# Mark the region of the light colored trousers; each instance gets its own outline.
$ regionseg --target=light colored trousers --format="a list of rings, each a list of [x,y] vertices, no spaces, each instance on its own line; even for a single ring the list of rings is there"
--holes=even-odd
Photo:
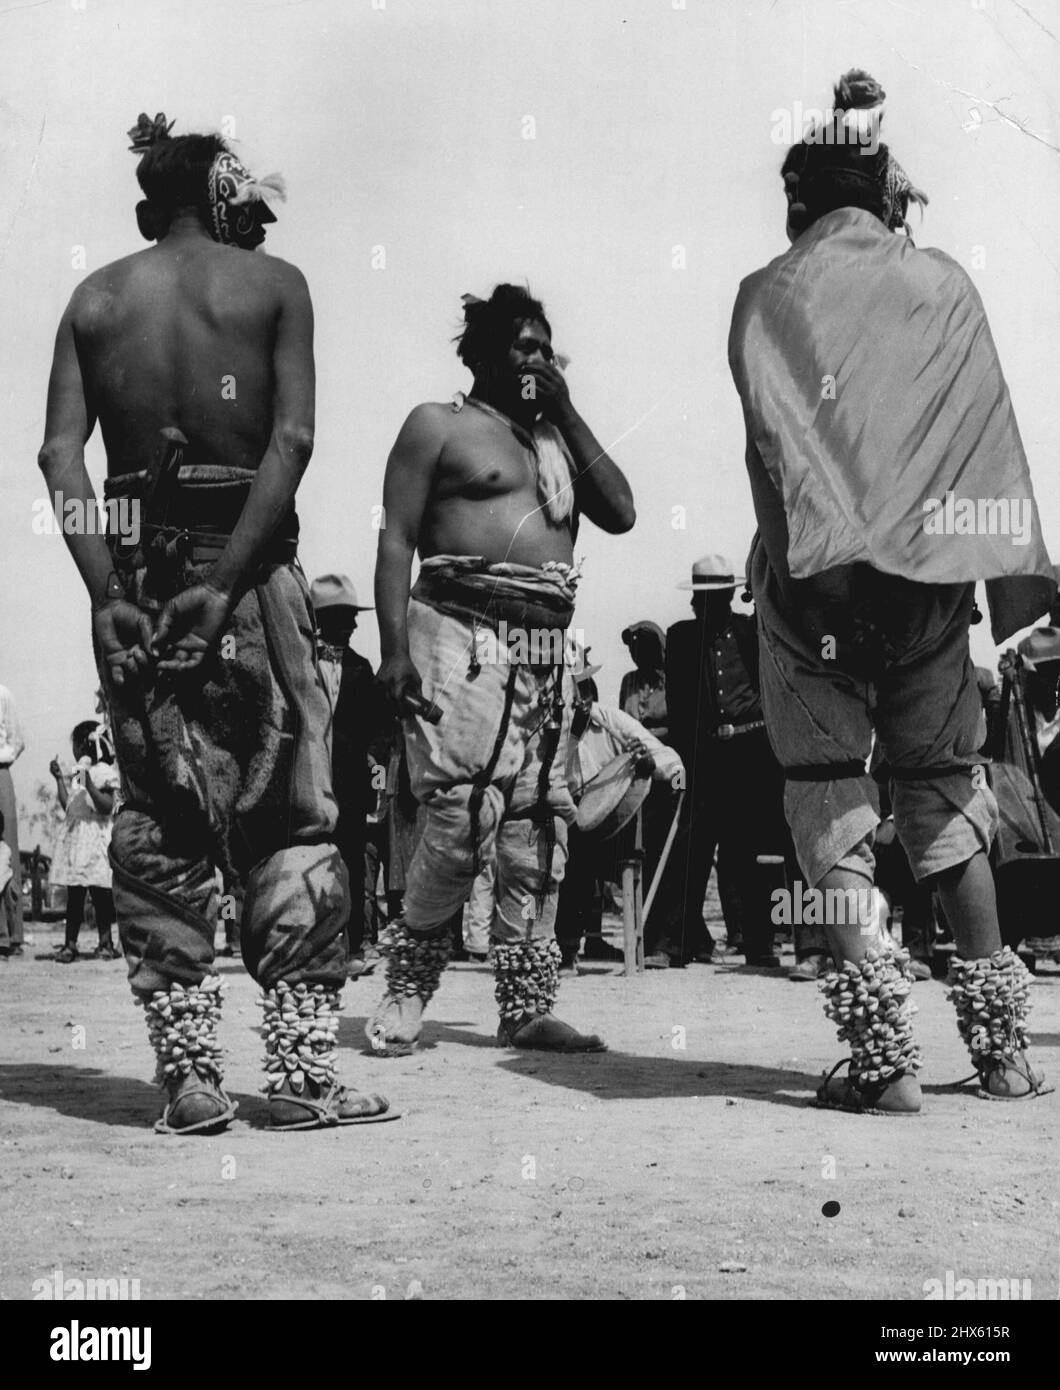
[[[426,932],[441,925],[467,900],[478,872],[493,859],[496,867],[496,908],[491,937],[505,943],[553,938],[557,898],[566,860],[567,827],[577,813],[565,778],[566,752],[573,702],[572,678],[565,668],[489,663],[470,670],[473,625],[411,598],[408,617],[409,653],[421,676],[424,695],[443,710],[437,726],[419,717],[405,720],[406,752],[412,790],[425,811],[423,830],[407,875],[403,915],[408,930]],[[475,780],[496,759],[483,791],[478,820],[478,855],[474,854],[472,796]],[[558,682],[563,698],[559,728],[548,729]],[[552,756],[541,799],[542,764],[551,750]],[[510,709],[505,727],[505,707],[510,698]]]

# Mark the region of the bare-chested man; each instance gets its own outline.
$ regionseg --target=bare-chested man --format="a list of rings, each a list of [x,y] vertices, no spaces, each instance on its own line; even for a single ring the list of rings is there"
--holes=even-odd
[[[100,269],[77,288],[59,327],[49,391],[46,437],[38,460],[53,493],[94,505],[83,446],[99,421],[108,458],[106,498],[129,499],[138,510],[139,543],[72,533],[66,539],[91,598],[95,647],[111,716],[126,797],[113,834],[114,895],[132,990],[145,1008],[167,1102],[156,1128],[169,1133],[211,1132],[225,1125],[236,1110],[221,1087],[220,980],[212,971],[218,876],[243,887],[243,961],[265,991],[267,1092],[273,1128],[307,1128],[389,1117],[385,1099],[348,1092],[335,1083],[336,1009],[345,974],[343,931],[349,911],[348,878],[332,839],[336,816],[327,745],[330,711],[315,663],[309,592],[296,562],[297,520],[292,499],[312,451],[314,415],[312,308],[303,275],[281,259],[252,255],[274,218],[263,198],[283,188],[275,177],[257,184],[216,135],[170,136],[164,117],[142,118],[131,133],[145,199],[136,210],[141,233],[158,244]]]
[[[403,914],[388,935],[387,993],[366,1031],[376,1049],[396,1053],[415,1047],[423,1013],[449,956],[448,918],[465,901],[480,864],[496,854],[497,904],[491,933],[502,1042],[519,1047],[566,1051],[601,1051],[600,1039],[580,1034],[551,1015],[558,984],[559,953],[554,938],[556,895],[565,860],[567,827],[576,812],[565,779],[565,748],[573,703],[570,673],[564,668],[564,638],[574,607],[573,539],[581,512],[611,534],[629,531],[635,518],[631,488],[573,406],[554,354],[542,305],[516,286],[500,285],[487,302],[467,296],[459,356],[474,374],[473,390],[452,405],[426,403],[411,411],[387,464],[376,580],[382,655],[380,678],[398,705],[425,695],[441,709],[440,722],[418,714],[406,721],[406,749],[412,788],[426,809],[425,826],[408,874]],[[422,563],[410,594],[410,569],[416,551]]]

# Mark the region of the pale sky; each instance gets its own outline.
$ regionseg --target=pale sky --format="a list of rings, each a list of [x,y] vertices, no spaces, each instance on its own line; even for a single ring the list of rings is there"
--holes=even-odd
[[[618,634],[628,621],[649,617],[665,626],[688,614],[688,596],[674,588],[702,553],[721,550],[741,565],[755,524],[744,467],[742,421],[724,350],[739,279],[786,248],[774,111],[829,104],[833,81],[852,65],[869,69],[889,93],[883,135],[931,204],[915,238],[962,261],[982,293],[1016,408],[1051,554],[1060,560],[1058,240],[1060,5],[1057,0],[752,0],[239,0],[56,0],[0,6],[0,127],[5,171],[0,197],[0,480],[6,505],[0,539],[0,680],[16,695],[29,745],[14,774],[24,800],[56,752],[68,757],[71,726],[92,715],[94,686],[86,595],[60,537],[32,533],[33,501],[44,495],[36,461],[55,324],[84,270],[73,268],[79,246],[88,271],[141,247],[132,212],[139,195],[125,133],[142,109],[176,118],[175,132],[232,128],[254,173],[284,172],[290,192],[267,246],[305,271],[317,307],[317,448],[299,498],[306,572],[347,571],[364,597],[370,593],[376,535],[371,526],[389,447],[409,408],[469,384],[452,350],[464,291],[486,296],[498,280],[526,281],[546,305],[576,405],[632,481],[639,521],[630,536],[609,538],[585,523],[576,549],[586,564],[575,623],[591,641],[604,700],[614,699],[628,660]],[[375,661],[379,650],[371,613],[356,645]],[[985,622],[973,635],[976,659],[993,662]],[[88,454],[97,487],[104,462],[96,439]]]

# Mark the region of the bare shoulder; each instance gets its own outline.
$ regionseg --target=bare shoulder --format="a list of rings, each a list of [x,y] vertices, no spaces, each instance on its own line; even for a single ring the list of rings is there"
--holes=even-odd
[[[251,264],[247,267],[262,281],[271,284],[284,299],[295,300],[305,300],[309,298],[309,287],[303,272],[293,264],[273,255],[238,252],[237,254],[244,255]]]
[[[435,441],[440,444],[447,438],[452,426],[454,415],[451,405],[444,403],[426,402],[413,407],[402,426],[399,437],[411,441]]]
[[[144,250],[108,263],[85,277],[72,293],[67,310],[67,315],[78,328],[89,326],[108,310],[149,252]]]

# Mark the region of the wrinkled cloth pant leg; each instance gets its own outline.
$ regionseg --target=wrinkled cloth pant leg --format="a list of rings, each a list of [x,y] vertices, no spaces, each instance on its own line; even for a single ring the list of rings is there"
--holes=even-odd
[[[822,657],[786,613],[762,543],[757,545],[752,555],[751,580],[758,622],[762,706],[770,742],[782,768],[867,762],[873,744],[869,686]],[[784,807],[799,863],[811,887],[816,887],[827,873],[837,868],[858,874],[871,884],[874,872],[872,846],[879,819],[879,794],[874,780],[867,774],[821,781],[785,781]]]
[[[152,687],[112,685],[106,663],[98,663],[111,714],[125,801],[115,823],[111,846],[116,911],[132,989],[139,995],[200,982],[210,970],[218,908],[217,875],[243,877],[242,950],[250,974],[268,989],[280,979],[337,985],[344,979],[343,930],[349,908],[346,874],[334,844],[335,804],[330,785],[327,700],[313,657],[311,616],[304,579],[292,566],[271,566],[237,604],[222,643],[195,674],[159,673]],[[141,570],[134,579],[136,599],[145,577]]]
[[[437,726],[417,716],[405,722],[407,760],[412,790],[425,811],[421,835],[407,875],[404,899],[404,923],[410,932],[436,930],[466,901],[478,869],[493,857],[496,863],[498,904],[493,926],[493,938],[504,942],[551,937],[555,918],[555,896],[564,869],[567,824],[576,814],[564,775],[571,702],[569,688],[548,780],[546,800],[553,824],[552,855],[547,855],[549,836],[529,813],[537,806],[541,756],[548,712],[542,703],[554,678],[549,669],[488,662],[470,670],[473,635],[471,624],[411,599],[408,620],[410,655],[421,676],[424,695],[443,710]],[[471,803],[476,779],[497,751],[489,784],[484,786],[478,819],[478,854],[474,848]],[[497,745],[509,696],[510,710],[498,751]]]

